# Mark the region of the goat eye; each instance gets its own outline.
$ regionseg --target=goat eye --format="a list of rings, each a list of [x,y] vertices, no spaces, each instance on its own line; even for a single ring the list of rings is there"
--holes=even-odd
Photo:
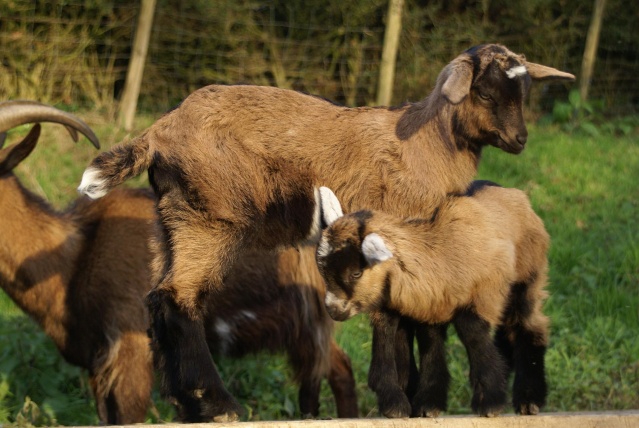
[[[360,278],[362,275],[362,271],[357,271],[352,273],[351,274],[351,278],[356,279]]]
[[[489,95],[485,94],[481,92],[478,92],[478,96],[483,100],[488,101],[492,101],[492,97]]]

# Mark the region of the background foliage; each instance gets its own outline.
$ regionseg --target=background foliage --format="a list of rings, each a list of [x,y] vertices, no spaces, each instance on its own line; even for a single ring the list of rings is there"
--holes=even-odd
[[[158,0],[141,97],[141,108],[151,112],[165,111],[195,89],[210,83],[257,83],[297,89],[320,95],[347,105],[374,104],[387,4],[387,0],[235,0]],[[75,107],[86,107],[112,114],[124,82],[139,4],[123,0],[8,0],[0,4],[0,99],[28,98]],[[515,51],[527,54],[530,60],[560,68],[578,75],[593,2],[580,0],[477,1],[447,0],[406,0],[393,103],[420,99],[430,90],[439,71],[448,61],[472,45],[487,42],[503,43]],[[601,99],[607,114],[632,113],[639,107],[639,5],[618,0],[608,0],[590,98]],[[531,112],[550,111],[554,97],[566,95],[564,87],[537,87],[530,99]]]

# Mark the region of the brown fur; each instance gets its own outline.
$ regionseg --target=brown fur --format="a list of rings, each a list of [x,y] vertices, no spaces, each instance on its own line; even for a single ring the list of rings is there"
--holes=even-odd
[[[490,186],[471,197],[450,197],[439,209],[434,220],[403,219],[380,212],[357,212],[338,219],[325,231],[318,252],[318,263],[327,283],[328,291],[341,301],[348,302],[348,307],[334,307],[335,312],[345,311],[349,317],[361,312],[389,308],[418,321],[432,324],[450,322],[459,308],[471,307],[484,319],[493,326],[501,324],[512,284],[529,282],[532,277],[536,279],[528,286],[526,298],[533,306],[526,324],[547,340],[547,319],[541,312],[541,305],[546,296],[548,235],[541,220],[533,211],[525,194],[519,190]],[[368,267],[361,264],[361,241],[370,233],[376,233],[382,238],[393,255],[389,260]],[[354,265],[343,260],[354,261]]]
[[[245,86],[209,86],[193,92],[180,106],[163,116],[139,137],[98,156],[86,170],[79,189],[95,198],[148,167],[150,180],[159,199],[158,207],[166,255],[161,279],[149,297],[156,352],[170,360],[162,365],[170,393],[190,402],[190,421],[236,419],[241,408],[223,388],[206,350],[202,324],[205,295],[223,288],[223,281],[237,257],[249,248],[287,246],[305,238],[315,226],[312,222],[314,209],[313,188],[321,185],[333,188],[348,211],[368,207],[403,216],[425,216],[451,192],[463,192],[474,176],[483,146],[493,145],[516,154],[523,150],[527,135],[521,111],[531,76],[545,75],[570,80],[575,77],[544,66],[536,66],[534,72],[509,80],[504,72],[514,65],[528,64],[523,57],[497,45],[485,45],[461,55],[443,70],[433,93],[422,102],[398,108],[344,108],[310,95],[269,87]],[[178,329],[188,324],[191,337],[177,337]]]
[[[149,190],[118,190],[95,202],[82,196],[63,212],[55,212],[47,202],[25,189],[11,171],[34,149],[41,127],[37,125],[21,143],[0,150],[0,214],[3,218],[0,242],[0,285],[17,304],[37,322],[52,339],[66,360],[89,371],[89,382],[95,398],[100,422],[111,424],[143,423],[149,403],[153,378],[151,352],[147,333],[148,316],[144,298],[151,285],[149,241],[156,221],[155,198]],[[208,302],[221,314],[244,310],[260,311],[258,323],[249,323],[236,332],[234,357],[263,350],[288,351],[300,389],[300,407],[307,415],[318,416],[320,381],[326,377],[335,393],[339,417],[357,417],[357,402],[350,360],[332,338],[333,324],[323,306],[324,285],[314,263],[314,249],[250,255],[236,267],[223,300]],[[221,349],[216,343],[214,319],[207,323],[213,349]],[[251,281],[255,300],[249,300],[243,291],[242,281]],[[298,303],[293,309],[290,301]]]
[[[143,421],[149,404],[152,379],[152,364],[147,333],[148,320],[143,298],[148,289],[148,269],[141,268],[151,261],[146,242],[149,228],[154,217],[153,200],[147,191],[118,191],[99,201],[80,198],[64,212],[56,212],[43,200],[25,189],[10,170],[34,148],[40,125],[36,125],[24,142],[0,150],[0,215],[3,219],[0,240],[0,284],[5,292],[44,329],[67,361],[88,370],[100,420],[105,423],[123,424]]]

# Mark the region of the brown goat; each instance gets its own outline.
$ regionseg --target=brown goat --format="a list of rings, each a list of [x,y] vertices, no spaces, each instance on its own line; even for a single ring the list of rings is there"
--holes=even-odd
[[[475,184],[466,196],[450,196],[430,219],[411,218],[403,219],[377,211],[362,210],[343,216],[337,215],[324,219],[331,226],[324,231],[317,253],[317,262],[327,285],[326,306],[332,318],[343,321],[357,314],[391,310],[422,323],[443,324],[452,320],[469,355],[471,380],[474,391],[472,406],[477,413],[487,416],[497,415],[505,405],[507,365],[500,354],[500,348],[515,370],[513,405],[518,413],[536,414],[545,403],[546,391],[544,356],[548,339],[548,319],[541,311],[546,295],[549,237],[540,218],[535,214],[525,193],[519,190],[502,188],[486,182]],[[499,348],[494,345],[490,335],[492,327],[498,327]]]
[[[88,370],[101,423],[120,424],[143,422],[149,405],[153,377],[151,351],[147,334],[148,316],[144,298],[150,287],[151,279],[149,242],[156,222],[155,197],[150,190],[121,189],[96,202],[84,197],[77,200],[64,212],[58,213],[43,200],[23,187],[12,170],[31,153],[38,140],[40,125],[36,125],[22,142],[0,150],[0,212],[2,216],[0,239],[0,284],[12,299],[44,329],[67,361]],[[350,360],[332,337],[333,323],[323,307],[324,285],[314,262],[314,247],[277,253],[249,253],[235,268],[220,299],[212,299],[208,304],[216,314],[207,324],[207,334],[213,350],[226,350],[231,357],[259,351],[287,352],[300,388],[300,410],[304,416],[318,416],[320,381],[326,376],[335,395],[338,417],[357,417],[357,402]],[[82,130],[97,146],[97,138],[78,118],[49,106],[21,101],[0,104],[0,132],[31,120],[59,122]],[[256,318],[233,321],[227,313],[253,313]],[[249,295],[243,291],[248,288],[253,292]]]
[[[421,102],[398,108],[345,108],[309,95],[270,87],[213,85],[195,91],[176,108],[159,119],[140,136],[99,155],[85,171],[78,190],[96,199],[127,179],[147,170],[156,195],[165,251],[163,273],[147,299],[152,321],[152,342],[166,386],[165,393],[182,403],[188,421],[235,420],[242,409],[233,397],[226,391],[211,359],[204,330],[203,301],[224,288],[224,279],[236,259],[250,247],[274,248],[314,237],[320,227],[314,187],[327,185],[336,192],[348,211],[370,207],[401,216],[429,216],[448,193],[464,191],[475,175],[483,146],[492,145],[514,154],[523,150],[527,137],[522,108],[531,80],[574,80],[573,75],[530,62],[500,45],[483,45],[463,53],[442,70],[433,93]]]
[[[144,298],[149,288],[148,268],[144,268],[150,261],[147,241],[154,216],[154,199],[149,191],[118,191],[99,201],[82,198],[77,200],[64,212],[56,212],[42,199],[24,188],[12,170],[31,153],[39,137],[40,125],[35,125],[22,142],[0,150],[0,214],[1,218],[0,249],[0,284],[5,292],[42,327],[68,362],[87,369],[100,420],[105,423],[122,424],[143,421],[149,404],[153,373],[148,334],[148,321]],[[0,132],[29,121],[55,121],[80,130],[97,145],[97,139],[83,122],[71,115],[51,107],[29,102],[0,103]]]

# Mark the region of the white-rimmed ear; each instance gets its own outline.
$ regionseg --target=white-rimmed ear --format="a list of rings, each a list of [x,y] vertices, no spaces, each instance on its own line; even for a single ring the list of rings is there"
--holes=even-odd
[[[382,237],[375,233],[371,233],[366,236],[362,242],[362,252],[367,262],[371,266],[389,259],[393,257],[393,253],[388,249]]]
[[[329,227],[334,221],[343,216],[341,205],[339,201],[336,196],[330,188],[326,187],[320,187],[319,191],[320,191],[321,208],[322,216],[324,223]]]

